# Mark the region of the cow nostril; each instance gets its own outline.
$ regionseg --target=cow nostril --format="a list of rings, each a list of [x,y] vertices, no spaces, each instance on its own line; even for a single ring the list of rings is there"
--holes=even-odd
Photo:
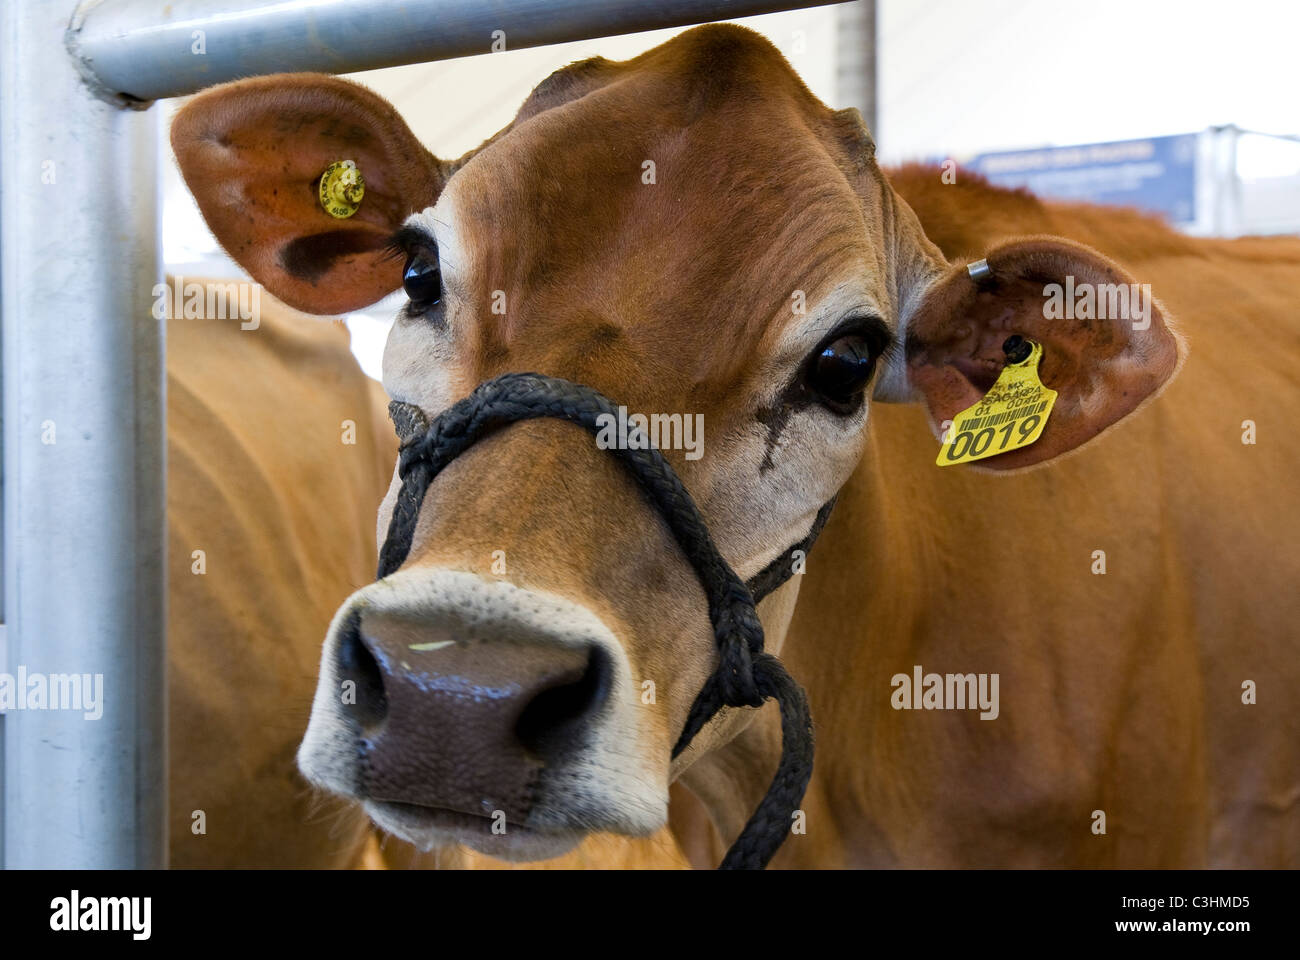
[[[521,713],[515,725],[516,738],[528,749],[538,753],[553,751],[574,737],[582,725],[597,712],[607,699],[611,683],[612,669],[608,655],[599,648],[593,647],[589,652],[585,668],[578,678],[546,688],[534,696]]]
[[[338,671],[342,688],[338,694],[346,709],[350,710],[364,736],[369,736],[383,723],[388,711],[388,700],[381,669],[374,655],[363,640],[359,615],[354,617],[342,633],[338,651]],[[354,685],[351,691],[345,686],[349,681]]]

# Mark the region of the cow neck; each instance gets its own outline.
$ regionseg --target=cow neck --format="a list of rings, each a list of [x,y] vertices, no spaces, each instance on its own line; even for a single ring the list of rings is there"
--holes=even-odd
[[[665,522],[695,570],[705,592],[720,661],[694,701],[671,756],[677,757],[722,707],[757,707],[774,698],[780,707],[782,748],[778,769],[764,797],[721,863],[723,869],[762,869],[787,837],[793,812],[798,809],[812,774],[814,749],[812,724],[806,696],[778,658],[764,650],[764,632],[754,604],[792,576],[794,552],[811,549],[835,502],[823,505],[808,536],[790,547],[745,584],[718,551],[693,499],[660,451],[646,444],[644,449],[613,448]],[[591,387],[535,373],[509,373],[487,381],[429,422],[418,408],[396,402],[389,407],[402,440],[398,469],[401,483],[380,555],[378,575],[381,579],[398,570],[410,552],[422,502],[430,484],[445,466],[487,434],[521,420],[559,418],[598,434],[603,416],[617,416],[617,405]]]

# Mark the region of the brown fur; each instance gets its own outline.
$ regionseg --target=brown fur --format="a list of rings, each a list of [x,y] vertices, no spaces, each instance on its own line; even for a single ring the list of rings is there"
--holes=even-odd
[[[170,862],[172,867],[347,867],[361,865],[365,849],[369,864],[486,868],[506,865],[462,850],[421,857],[398,839],[369,840],[365,818],[336,800],[317,795],[296,771],[294,756],[306,724],[323,636],[336,607],[348,594],[374,577],[373,513],[385,489],[397,445],[381,387],[358,369],[343,325],[292,311],[263,291],[259,329],[241,331],[238,320],[171,318],[168,323],[169,522]],[[685,865],[667,831],[651,838],[594,837],[550,867]],[[356,421],[356,445],[340,442],[345,419]],[[205,550],[207,573],[192,573],[195,549]],[[206,834],[191,832],[196,809],[206,813]]]
[[[313,792],[295,770],[294,756],[305,727],[325,629],[338,603],[374,576],[373,510],[383,495],[396,445],[378,386],[363,375],[349,351],[347,331],[339,324],[298,314],[263,293],[260,327],[241,331],[239,319],[169,319],[168,324],[168,478],[170,853],[172,866],[345,866],[357,859],[367,831],[364,818]],[[343,420],[356,423],[356,445],[342,444]],[[206,812],[206,835],[191,832],[194,810]],[[192,573],[194,550],[206,551],[206,574]]]
[[[941,183],[939,170],[913,167],[890,173],[892,182],[950,258],[970,258],[1009,236],[1050,231],[1105,251],[1158,291],[1193,347],[1180,377],[1151,407],[1081,454],[1032,473],[1000,478],[936,467],[918,408],[878,405],[871,448],[843,494],[803,583],[785,658],[808,688],[818,722],[819,753],[809,804],[826,834],[791,839],[779,859],[784,865],[1278,867],[1300,865],[1300,719],[1285,691],[1297,683],[1296,519],[1283,494],[1296,462],[1283,436],[1297,415],[1296,358],[1300,351],[1300,238],[1193,240],[1131,211],[1039,202],[959,175],[958,187]],[[901,713],[889,707],[889,677],[918,663],[928,669],[1001,672],[1002,718],[989,724],[963,712]],[[1260,686],[1258,705],[1241,704],[1241,683],[1250,678]],[[1258,422],[1259,445],[1241,444],[1241,420]],[[1089,832],[1094,809],[1107,812],[1107,836]],[[1095,549],[1107,551],[1107,575],[1089,572]]]
[[[1294,518],[1276,493],[1291,464],[1283,438],[1295,415],[1295,243],[1191,241],[1133,214],[1054,207],[968,181],[951,188],[913,168],[890,185],[855,114],[832,112],[813,99],[772,46],[737,27],[701,27],[622,65],[600,61],[543,87],[512,126],[451,168],[468,260],[446,290],[440,330],[451,347],[435,388],[455,398],[504,370],[532,369],[589,383],[635,410],[703,412],[715,453],[695,463],[669,452],[727,555],[740,567],[785,544],[842,482],[839,503],[805,574],[763,606],[769,641],[807,688],[819,729],[818,764],[805,804],[808,832],[788,839],[776,862],[788,866],[1296,865],[1297,721],[1283,691],[1295,686]],[[493,549],[507,548],[513,582],[559,593],[590,608],[620,636],[638,677],[655,677],[661,693],[646,756],[665,756],[715,658],[702,593],[664,528],[611,460],[571,426],[548,422],[518,425],[479,444],[449,467],[428,492],[407,569],[450,567],[489,576]],[[777,452],[758,414],[801,357],[788,355],[793,289],[816,305],[850,282],[855,305],[916,324],[905,349],[941,376],[911,375],[934,422],[961,400],[962,358],[939,349],[973,323],[972,359],[989,361],[986,332],[1042,326],[1040,307],[1018,279],[1058,279],[1067,273],[1150,282],[1165,305],[1143,337],[1116,324],[1072,330],[1043,371],[1061,404],[1028,462],[1102,438],[1048,468],[1005,476],[933,466],[937,448],[920,407],[873,404],[866,450],[852,475],[832,456],[855,448],[826,416],[784,430]],[[774,706],[752,714],[737,710],[697,739],[681,779],[702,805],[674,811],[673,826],[699,863],[712,862],[758,801],[777,756]],[[920,663],[927,671],[1000,673],[1003,715],[990,723],[967,711],[901,712],[890,708],[890,677]],[[337,226],[304,202],[277,231],[231,223],[227,247],[267,283],[297,286],[265,263],[266,250]],[[355,292],[396,285],[389,268],[362,258],[323,256],[316,308],[342,309]],[[229,185],[191,140],[208,127],[198,115],[172,139],[201,205]],[[235,130],[263,107],[262,89],[232,83],[201,95],[186,111],[225,117]],[[336,79],[283,77],[265,81],[295,91],[280,108],[316,116],[312,90],[337,104]],[[988,254],[1002,285],[983,307],[961,262]],[[310,143],[298,187],[347,145]],[[1172,316],[1194,347],[1181,378],[1156,400],[1182,355]],[[355,116],[422,152],[384,110],[370,117]],[[425,180],[391,209],[432,204]],[[1243,418],[1260,423],[1260,445],[1239,443]],[[1243,679],[1262,685],[1259,705],[1240,705]],[[1108,552],[1107,576],[1089,572],[1095,549]],[[487,310],[497,289],[511,305],[502,319]],[[240,202],[255,222],[284,212]],[[422,383],[391,374],[412,403]],[[640,183],[643,160],[656,161],[657,184]],[[1108,834],[1090,832],[1097,809],[1107,812]],[[411,318],[393,336],[429,335]]]

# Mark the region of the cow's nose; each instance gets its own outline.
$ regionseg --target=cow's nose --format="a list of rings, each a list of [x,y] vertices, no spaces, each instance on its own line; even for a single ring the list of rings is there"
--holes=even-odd
[[[415,804],[490,817],[503,810],[507,821],[519,823],[527,816],[540,774],[547,763],[581,744],[588,727],[608,700],[612,671],[606,654],[596,646],[566,647],[515,636],[466,639],[447,626],[386,615],[363,615],[341,651],[344,677],[356,678],[356,709],[362,732],[359,786],[367,799]]]

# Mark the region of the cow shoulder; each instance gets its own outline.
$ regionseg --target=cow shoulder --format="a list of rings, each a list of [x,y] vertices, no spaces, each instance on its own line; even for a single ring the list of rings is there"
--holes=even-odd
[[[294,752],[308,718],[320,645],[335,607],[349,594],[373,578],[375,559],[373,513],[385,489],[396,449],[391,430],[382,431],[382,403],[349,351],[348,333],[343,325],[299,314],[257,289],[255,319],[175,316],[168,321],[168,525],[171,847],[173,865],[332,866],[352,858],[365,832],[363,819],[334,828],[331,813],[314,811],[310,792],[293,767]]]
[[[924,567],[926,555],[937,555],[952,574],[946,585],[914,575],[915,616],[934,626],[929,660],[957,659],[985,638],[998,638],[981,656],[1003,675],[1003,691],[1057,689],[1056,703],[1036,703],[1027,714],[1064,718],[1023,733],[1016,749],[1057,773],[1038,782],[1062,785],[1056,796],[1021,796],[1025,814],[1049,816],[1086,770],[1084,788],[1095,789],[1097,772],[1078,765],[1077,745],[1138,739],[1187,745],[1157,765],[1137,755],[1105,774],[1140,802],[1179,862],[1255,866],[1287,863],[1282,797],[1294,794],[1300,759],[1295,723],[1282,701],[1242,707],[1242,684],[1268,677],[1293,687],[1300,679],[1295,631],[1300,605],[1293,584],[1300,574],[1293,545],[1300,536],[1300,518],[1289,504],[1288,479],[1296,468],[1287,435],[1300,410],[1294,385],[1300,324],[1300,237],[1214,239],[1183,236],[1154,217],[1130,210],[1047,202],[970,177],[945,185],[936,167],[892,171],[889,179],[948,258],[970,257],[1010,237],[1046,232],[1085,244],[1113,258],[1160,300],[1191,347],[1179,376],[1141,414],[1128,418],[1086,450],[1038,471],[998,478],[934,467],[935,446],[916,406],[880,405],[874,412],[874,451],[868,461],[903,498],[907,536],[891,540],[891,559],[879,575]],[[861,482],[850,485],[841,502],[884,511]],[[1195,803],[1208,771],[1218,820],[1210,824]],[[1050,637],[1058,666],[1045,670],[1034,654],[1041,637]],[[1122,694],[1141,688],[1144,709],[1130,712]],[[1179,846],[1198,829],[1216,838],[1210,844]],[[1245,810],[1272,810],[1248,830]],[[1115,663],[1136,665],[1120,676]]]

